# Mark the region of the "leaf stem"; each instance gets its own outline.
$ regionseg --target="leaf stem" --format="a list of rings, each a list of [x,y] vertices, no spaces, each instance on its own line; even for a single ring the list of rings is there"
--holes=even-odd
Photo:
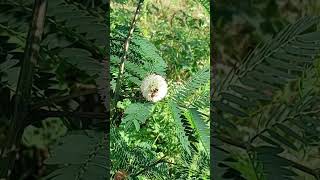
[[[121,58],[120,64],[119,67],[119,71],[116,83],[116,85],[114,93],[114,99],[111,108],[117,107],[116,106],[116,104],[119,96],[121,84],[123,74],[124,74],[125,61],[127,60],[127,56],[129,48],[130,41],[132,37],[134,31],[138,16],[142,7],[144,0],[139,0],[138,5],[135,12],[134,16],[131,23],[130,29],[125,40],[123,47],[123,55]]]

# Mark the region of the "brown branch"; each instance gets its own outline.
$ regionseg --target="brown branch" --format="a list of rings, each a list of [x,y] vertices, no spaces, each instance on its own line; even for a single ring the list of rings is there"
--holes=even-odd
[[[14,106],[13,113],[12,117],[10,121],[9,134],[6,143],[0,153],[1,157],[1,162],[5,165],[0,170],[0,178],[10,179],[11,173],[15,163],[16,157],[16,151],[19,147],[24,125],[24,121],[28,113],[29,109],[29,105],[31,97],[31,93],[34,70],[34,66],[35,67],[39,58],[40,42],[41,42],[46,14],[47,4],[47,0],[35,0],[32,15],[32,20],[28,34],[24,53],[24,57],[22,63],[20,71],[18,83],[14,101]]]
[[[126,61],[129,48],[130,41],[132,37],[140,10],[141,10],[144,0],[139,0],[138,5],[135,12],[134,16],[131,23],[130,29],[125,40],[123,48],[123,55],[121,58],[120,64],[119,67],[119,73],[117,79],[116,85],[114,93],[114,98],[111,109],[112,108],[115,107],[119,96],[121,84],[122,78],[124,72],[124,68],[125,62]]]

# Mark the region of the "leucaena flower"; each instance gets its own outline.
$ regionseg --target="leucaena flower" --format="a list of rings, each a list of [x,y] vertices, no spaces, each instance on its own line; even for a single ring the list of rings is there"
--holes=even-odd
[[[162,76],[154,74],[150,74],[152,75],[147,76],[143,81],[140,88],[143,96],[147,100],[152,102],[156,102],[159,101],[165,97],[167,93],[168,88],[167,84],[165,80]]]

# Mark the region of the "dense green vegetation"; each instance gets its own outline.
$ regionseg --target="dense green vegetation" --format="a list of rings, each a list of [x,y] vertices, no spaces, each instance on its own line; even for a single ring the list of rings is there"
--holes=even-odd
[[[115,105],[111,110],[112,123],[110,136],[111,144],[110,150],[112,166],[111,172],[115,178],[152,179],[209,179],[209,159],[210,155],[209,144],[209,77],[209,13],[205,6],[198,2],[181,0],[171,1],[146,1],[139,7],[136,1],[116,1],[112,3],[111,20],[111,57],[112,97],[120,97],[113,100]],[[142,81],[150,74],[158,74],[165,78],[168,84],[168,93],[164,99],[156,102],[149,102],[142,95],[140,88]],[[119,67],[125,50],[122,46],[126,43],[127,35],[130,31],[131,23],[137,7],[141,8],[132,37],[126,59],[124,63],[124,75],[119,78]],[[116,87],[118,81],[122,81],[120,91]],[[190,9],[189,13],[185,13],[185,9]],[[161,86],[159,92],[163,90]]]
[[[141,6],[141,11],[130,42],[128,51],[123,49],[137,6],[137,1],[116,1],[112,3],[110,49],[106,40],[106,1],[71,1],[65,0],[49,1],[46,13],[43,8],[47,1],[43,0],[36,0],[37,7],[32,0],[18,1],[9,0],[1,2],[0,22],[1,58],[1,104],[1,151],[0,176],[15,179],[52,179],[56,180],[75,179],[108,179],[109,171],[114,179],[123,179],[127,178],[140,179],[191,179],[198,178],[209,179],[209,67],[208,5],[190,1],[145,1]],[[156,102],[147,102],[140,91],[141,82],[150,73],[161,75],[168,84],[168,92],[165,98]],[[118,79],[120,60],[127,54],[123,73]],[[110,66],[111,88],[108,95],[107,62]],[[106,111],[111,104],[111,129],[109,135],[108,130],[109,117]],[[186,14],[183,8],[190,8],[193,14]],[[33,32],[43,32],[43,35],[33,36]],[[30,29],[29,24],[38,24]],[[107,156],[109,148],[111,157]],[[107,57],[110,50],[112,56]],[[111,158],[111,167],[108,163]],[[111,96],[111,101],[106,97]]]

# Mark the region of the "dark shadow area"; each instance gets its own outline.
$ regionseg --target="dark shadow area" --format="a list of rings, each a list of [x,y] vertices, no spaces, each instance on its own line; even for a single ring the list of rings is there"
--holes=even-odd
[[[81,1],[57,0],[53,1],[41,0],[29,0],[17,1],[6,0],[0,2],[0,149],[0,178],[16,180],[59,179],[109,179],[109,142],[108,138],[109,128],[109,82],[108,78],[109,72],[109,1],[101,0],[87,0]]]
[[[211,166],[213,178],[217,180],[228,179],[267,180],[300,179],[314,180],[319,179],[320,158],[319,154],[320,138],[320,105],[319,101],[320,95],[319,68],[320,32],[318,28],[320,18],[316,16],[320,7],[318,1],[279,1],[275,0],[259,1],[219,1],[214,1],[212,15],[212,58],[212,73],[211,117],[212,123],[211,128]]]

